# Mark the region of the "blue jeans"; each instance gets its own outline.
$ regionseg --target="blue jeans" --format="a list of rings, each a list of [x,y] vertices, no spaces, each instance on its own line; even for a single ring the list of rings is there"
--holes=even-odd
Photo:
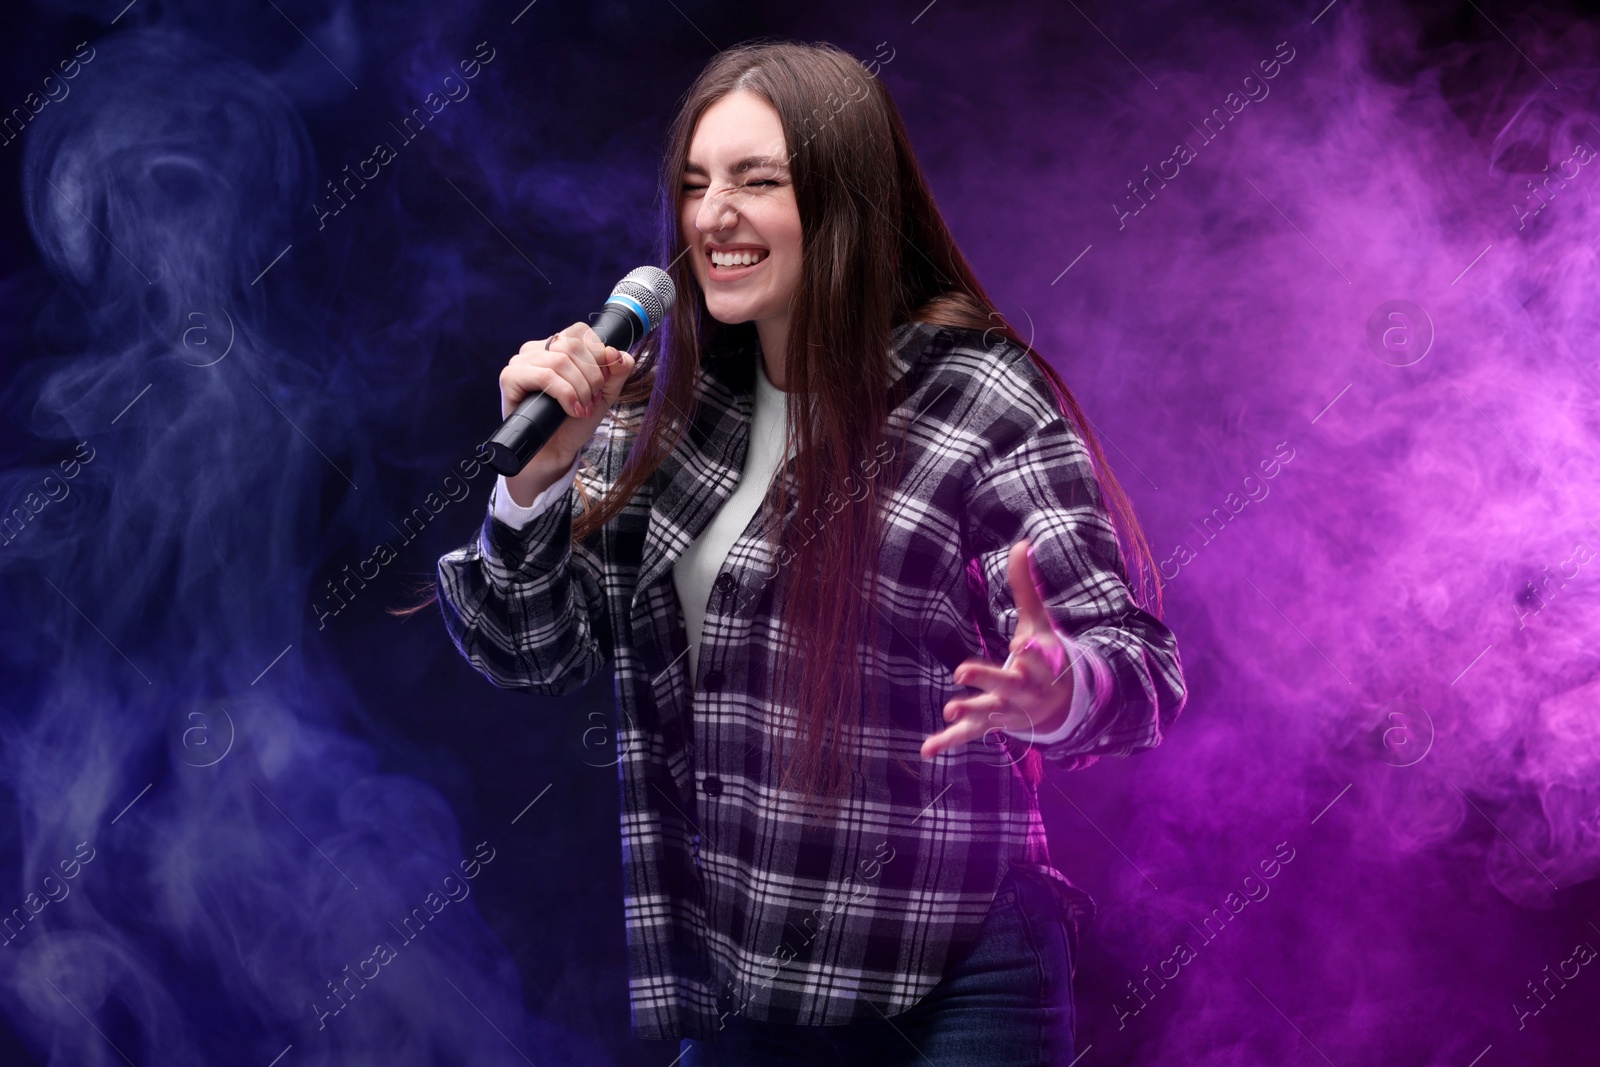
[[[1075,940],[1054,893],[1036,872],[1014,869],[1005,876],[975,941],[951,960],[941,981],[916,1006],[891,1017],[824,1028],[765,1023],[733,1015],[714,1041],[683,1040],[677,1067],[815,1067],[820,1064],[871,1067],[971,1067],[1068,1067],[1074,1058],[1073,1035],[1075,1022],[1071,986]]]

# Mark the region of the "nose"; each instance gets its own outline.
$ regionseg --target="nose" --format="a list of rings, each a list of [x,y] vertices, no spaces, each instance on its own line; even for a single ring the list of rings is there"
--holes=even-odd
[[[696,212],[695,221],[696,229],[705,234],[713,234],[732,228],[737,222],[737,207],[734,201],[735,188],[730,187],[719,190],[714,186],[707,189]]]

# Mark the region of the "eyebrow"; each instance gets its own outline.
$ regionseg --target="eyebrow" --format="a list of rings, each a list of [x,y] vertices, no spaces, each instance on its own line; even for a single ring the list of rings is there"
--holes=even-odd
[[[786,169],[787,165],[780,157],[766,156],[748,156],[737,162],[731,169],[734,174],[742,174],[759,167],[771,166],[781,169]],[[709,173],[705,167],[693,162],[686,162],[684,173],[709,177]]]

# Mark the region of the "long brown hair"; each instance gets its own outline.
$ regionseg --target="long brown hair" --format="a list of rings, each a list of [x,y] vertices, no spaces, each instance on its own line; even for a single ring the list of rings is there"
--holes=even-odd
[[[871,646],[887,621],[873,604],[875,551],[887,478],[864,479],[870,492],[812,530],[776,527],[792,495],[796,516],[830,515],[824,498],[851,479],[888,433],[893,327],[908,321],[985,331],[987,343],[1011,342],[1033,359],[1087,446],[1125,556],[1137,563],[1136,598],[1160,615],[1160,584],[1148,543],[1084,413],[1062,378],[997,311],[941,217],[888,90],[848,53],[828,43],[755,40],[716,55],[689,89],[667,134],[660,172],[661,249],[679,295],[662,328],[645,341],[635,376],[617,402],[618,418],[635,429],[634,446],[610,491],[585,503],[574,522],[573,537],[587,538],[613,519],[678,446],[694,408],[702,355],[730,330],[751,331],[748,324],[727,326],[712,319],[685,252],[680,223],[683,173],[692,136],[704,110],[727,94],[748,90],[771,104],[781,121],[802,228],[802,275],[792,301],[784,371],[793,476],[775,478],[764,509],[770,536],[793,554],[779,575],[783,632],[804,636],[781,666],[771,696],[775,714],[793,709],[796,741],[779,786],[834,800],[848,790],[860,752],[850,741],[877,712],[854,650]]]

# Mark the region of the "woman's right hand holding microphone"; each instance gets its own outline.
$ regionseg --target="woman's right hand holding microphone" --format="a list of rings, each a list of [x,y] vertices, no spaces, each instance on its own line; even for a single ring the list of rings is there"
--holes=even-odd
[[[576,322],[547,340],[526,342],[499,374],[503,418],[507,417],[527,395],[543,391],[556,399],[568,418],[521,472],[506,479],[511,499],[520,506],[528,507],[537,496],[564,476],[619,395],[633,369],[635,360],[628,352],[604,345],[596,332],[586,322]]]

